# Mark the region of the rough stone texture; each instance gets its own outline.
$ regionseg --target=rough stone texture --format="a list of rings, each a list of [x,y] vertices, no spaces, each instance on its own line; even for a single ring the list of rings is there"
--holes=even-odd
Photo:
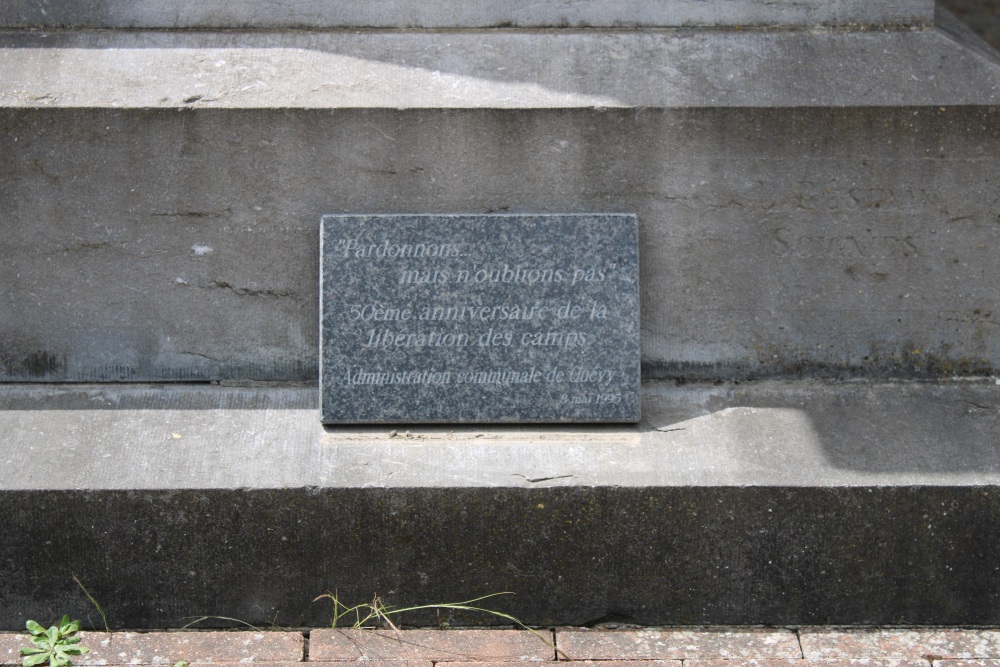
[[[23,0],[6,0],[0,8],[0,26],[30,27],[188,28],[399,27],[612,27],[861,24],[923,24],[932,21],[933,0],[811,0],[777,4],[763,0],[662,0],[658,2],[593,0],[541,3],[524,0],[468,0],[458,3],[441,0],[370,0],[366,2],[306,0],[278,4],[261,0],[227,0],[220,2],[199,2],[195,0],[46,0],[42,2]]]
[[[1000,505],[995,487],[693,488],[556,487],[552,488],[200,490],[125,492],[20,492],[0,495],[2,529],[39,545],[56,526],[65,540],[48,548],[52,558],[44,569],[9,542],[0,547],[0,556],[13,566],[2,594],[3,626],[13,627],[55,605],[79,616],[89,603],[63,586],[72,566],[109,613],[112,625],[173,626],[205,606],[258,624],[277,614],[292,625],[319,625],[329,621],[329,610],[310,601],[323,590],[338,590],[343,600],[364,601],[376,589],[392,604],[465,599],[470,591],[517,590],[500,609],[533,624],[576,623],[626,617],[641,623],[762,622],[766,623],[831,622],[989,623],[1000,617],[991,571],[999,563],[994,553]],[[456,624],[491,622],[488,617],[456,614]],[[436,616],[412,614],[407,623],[434,624]],[[267,526],[246,516],[269,516]]]
[[[393,630],[369,630],[321,629],[310,632],[310,661],[362,661],[366,663],[373,661],[410,661],[455,662],[493,662],[497,663],[551,661],[555,655],[553,649],[531,632],[520,630],[407,630],[402,637]],[[551,642],[551,632],[541,631],[546,636]]]
[[[637,222],[634,215],[491,215],[323,216],[321,234],[321,418],[328,423],[638,422],[640,375]]]
[[[557,633],[558,648],[573,660],[626,660],[720,658],[728,659],[763,658],[797,659],[802,657],[796,634],[789,630],[752,630],[734,631],[728,628],[699,629],[588,630],[562,630]]]
[[[634,210],[640,219],[643,366],[648,377],[719,378],[806,374],[929,377],[996,372],[1000,354],[995,322],[1000,285],[991,280],[1000,206],[1000,124],[994,108],[913,109],[432,111],[191,111],[36,110],[3,114],[7,177],[0,184],[5,242],[0,250],[0,378],[8,380],[186,380],[233,379],[315,381],[317,376],[318,224],[323,211],[534,211]]]
[[[477,594],[510,590],[494,607],[530,623],[580,625],[602,621],[686,624],[744,623],[790,625],[829,623],[989,624],[999,622],[1000,455],[996,446],[997,386],[992,384],[763,384],[722,387],[646,387],[643,425],[635,427],[414,428],[390,438],[386,428],[323,429],[318,420],[316,389],[171,387],[150,388],[6,386],[1,394],[0,431],[6,435],[0,480],[0,532],[18,539],[0,542],[0,560],[9,574],[0,592],[0,628],[21,629],[26,618],[48,618],[52,608],[86,619],[93,609],[71,580],[76,573],[108,612],[112,627],[176,627],[195,614],[221,615],[260,625],[319,626],[329,623],[329,606],[312,600],[329,589],[353,604],[378,594],[393,605],[465,600]],[[498,623],[494,618],[456,614],[450,625]],[[402,622],[437,624],[435,614],[414,614]],[[45,549],[42,561],[25,543]]]
[[[929,629],[895,630],[874,629],[860,630],[842,630],[827,628],[805,628],[799,631],[803,653],[806,658],[845,658],[862,654],[889,657],[934,659],[967,659],[1000,658],[1000,631],[990,630],[968,633],[955,629]]]

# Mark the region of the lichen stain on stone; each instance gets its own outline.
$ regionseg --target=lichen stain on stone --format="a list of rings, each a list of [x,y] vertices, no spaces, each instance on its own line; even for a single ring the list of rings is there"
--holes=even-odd
[[[643,381],[673,381],[679,383],[713,381],[717,382],[786,379],[841,379],[848,378],[945,380],[956,377],[990,377],[1000,374],[1000,367],[990,357],[955,353],[944,343],[931,349],[914,341],[892,342],[875,341],[868,344],[866,352],[861,358],[840,360],[816,359],[812,349],[787,348],[774,344],[762,344],[755,346],[753,354],[741,359],[716,363],[664,362],[643,364]],[[978,323],[989,322],[980,313]],[[975,334],[982,340],[986,339],[985,332]]]
[[[64,374],[66,363],[65,356],[47,350],[37,350],[20,357],[13,351],[17,347],[0,344],[0,363],[6,376],[12,378],[33,378],[42,379],[60,377]]]

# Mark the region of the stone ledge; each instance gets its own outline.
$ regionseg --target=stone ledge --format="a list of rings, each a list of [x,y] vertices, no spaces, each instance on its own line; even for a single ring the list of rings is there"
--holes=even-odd
[[[0,32],[0,106],[18,108],[295,108],[476,109],[735,107],[903,106],[994,105],[1000,100],[1000,59],[956,20],[946,18],[938,29],[878,31],[688,32],[287,32]]]
[[[650,624],[995,624],[1000,618],[1000,555],[993,547],[1000,538],[1000,454],[996,448],[997,385],[957,381],[949,384],[775,383],[713,387],[649,385],[644,390],[645,422],[634,428],[325,429],[319,424],[315,389],[199,386],[4,386],[0,392],[0,430],[5,436],[0,507],[0,558],[10,572],[0,593],[0,627],[23,628],[25,618],[46,618],[53,608],[84,618],[91,606],[72,581],[76,574],[107,611],[112,627],[177,627],[202,614],[299,627],[328,623],[329,608],[313,599],[335,589],[345,601],[369,600],[374,591],[391,604],[462,600],[489,592],[514,591],[499,609],[534,625],[582,625],[610,620]],[[497,621],[456,615],[452,626]],[[408,622],[433,626],[440,620],[430,612]]]
[[[25,0],[7,0],[0,8],[0,26],[31,27],[152,28],[164,29],[209,28],[301,28],[361,27],[456,28],[576,26],[603,27],[805,25],[834,24],[929,24],[933,18],[933,0],[804,0],[780,5],[762,0],[731,2],[696,0],[661,0],[653,4],[639,0],[578,0],[566,3],[539,3],[526,0],[469,0],[459,3],[436,0],[370,0],[366,2],[305,0],[277,5],[263,0],[203,3],[196,0],[159,0],[155,2],[132,2],[128,0],[49,0],[42,4]]]
[[[486,488],[759,486],[826,487],[885,485],[943,485],[976,486],[1000,484],[1000,451],[996,450],[995,430],[1000,407],[1000,388],[991,381],[957,381],[952,383],[770,382],[711,386],[652,383],[642,387],[643,421],[639,426],[470,426],[324,427],[319,420],[317,389],[300,387],[231,387],[211,385],[0,385],[0,432],[7,434],[0,490],[106,490],[348,488]],[[53,488],[50,460],[61,460],[67,471]]]

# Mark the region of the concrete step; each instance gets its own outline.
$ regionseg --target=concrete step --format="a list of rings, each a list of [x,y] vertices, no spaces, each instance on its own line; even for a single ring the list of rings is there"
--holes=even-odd
[[[647,378],[720,379],[799,376],[944,377],[996,373],[1000,342],[995,334],[999,287],[992,277],[997,239],[1000,66],[994,54],[960,30],[943,24],[931,31],[662,33],[432,32],[319,33],[7,32],[0,39],[3,165],[0,268],[0,381],[313,381],[317,376],[318,222],[323,213],[592,212],[636,212],[640,220],[643,362]]]
[[[716,386],[653,384],[644,386],[644,422],[633,427],[325,428],[319,423],[315,388],[203,386],[9,385],[0,394],[0,430],[4,435],[0,501],[0,559],[8,573],[0,593],[0,628],[17,629],[27,617],[48,617],[52,608],[79,616],[90,610],[70,576],[76,574],[101,603],[114,627],[177,627],[188,617],[209,613],[263,625],[276,616],[286,627],[326,624],[330,610],[310,601],[321,592],[336,590],[347,599],[368,600],[375,591],[394,601],[460,600],[491,592],[514,591],[507,610],[530,624],[577,625],[612,619],[649,624],[995,624],[1000,621],[998,533],[1000,509],[1000,385],[966,381],[947,383],[765,383]]]
[[[113,108],[121,111],[152,108],[377,109],[710,108],[882,107],[996,105],[1000,82],[1000,56],[954,18],[944,13],[935,29],[772,31],[229,31],[0,31],[0,71],[7,82],[0,94],[0,105],[12,108]]]
[[[997,386],[955,376],[996,376],[1000,358],[994,252],[999,242],[1000,59],[943,14],[929,27],[926,2],[787,4],[785,30],[466,30],[468,21],[547,25],[553,14],[518,15],[514,3],[463,18],[444,5],[424,4],[413,25],[459,27],[447,30],[283,30],[323,21],[266,11],[254,30],[228,30],[259,2],[201,14],[192,3],[115,6],[108,3],[5,3],[0,15],[10,25],[99,25],[116,30],[10,30],[0,34],[0,171],[0,431],[2,435],[0,627],[16,628],[55,609],[87,613],[71,575],[85,581],[119,627],[176,627],[198,613],[308,627],[328,620],[313,598],[331,588],[362,600],[377,592],[407,600],[457,600],[505,589],[518,592],[511,612],[532,624],[578,624],[621,619],[643,623],[997,623],[998,534]],[[625,428],[322,429],[316,407],[318,225],[321,214],[413,212],[636,212],[640,221],[643,368],[647,379],[726,380],[759,377],[933,378],[943,383],[646,384],[642,425]],[[640,5],[574,4],[568,24],[661,23]],[[331,25],[366,23],[363,5],[315,4]],[[903,27],[801,28],[871,13],[876,24],[899,10]],[[718,9],[718,3],[676,3],[669,8]],[[740,3],[739,8],[772,11],[774,3]]]
[[[158,29],[223,28],[373,28],[616,27],[863,25],[930,25],[933,20],[934,0],[800,0],[794,3],[776,3],[765,0],[660,0],[654,4],[640,0],[576,0],[572,2],[531,2],[527,0],[468,0],[458,3],[436,0],[369,0],[363,3],[352,0],[300,0],[285,3],[257,0],[202,2],[195,0],[48,0],[41,2],[7,0],[0,7],[0,27],[154,28]]]

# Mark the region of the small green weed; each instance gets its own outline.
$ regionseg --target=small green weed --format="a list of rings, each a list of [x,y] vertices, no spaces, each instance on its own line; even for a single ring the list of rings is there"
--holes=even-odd
[[[90,649],[79,645],[80,639],[76,634],[80,629],[80,620],[70,621],[69,616],[64,614],[59,625],[46,629],[36,622],[32,620],[27,621],[26,626],[32,635],[31,642],[34,646],[21,648],[20,652],[23,656],[22,667],[34,667],[47,663],[51,667],[70,667],[72,663],[71,657],[87,653]]]

